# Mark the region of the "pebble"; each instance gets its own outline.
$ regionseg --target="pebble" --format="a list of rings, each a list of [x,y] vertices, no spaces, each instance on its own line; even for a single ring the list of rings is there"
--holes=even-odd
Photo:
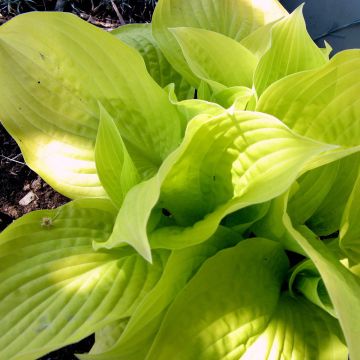
[[[29,205],[32,201],[36,199],[36,196],[34,192],[33,191],[29,191],[19,202],[19,205],[24,206],[25,206]]]

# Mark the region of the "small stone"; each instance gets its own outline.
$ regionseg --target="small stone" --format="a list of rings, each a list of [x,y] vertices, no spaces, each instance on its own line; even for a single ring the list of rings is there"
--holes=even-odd
[[[42,182],[40,177],[38,177],[38,178],[33,181],[32,180],[31,187],[34,191],[36,191],[40,190],[42,186]]]
[[[24,206],[26,206],[30,204],[36,197],[35,193],[33,191],[29,191],[19,202],[19,205]]]

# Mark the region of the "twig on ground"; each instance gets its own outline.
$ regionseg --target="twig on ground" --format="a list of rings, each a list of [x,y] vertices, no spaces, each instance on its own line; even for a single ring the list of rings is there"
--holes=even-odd
[[[16,155],[14,158],[10,158],[2,154],[0,154],[1,157],[9,161],[17,163],[22,165],[26,165],[25,163],[17,160],[15,159],[21,155],[21,154]]]
[[[125,25],[125,22],[119,10],[113,0],[111,0],[111,3],[114,10],[116,14],[119,19],[121,25]]]

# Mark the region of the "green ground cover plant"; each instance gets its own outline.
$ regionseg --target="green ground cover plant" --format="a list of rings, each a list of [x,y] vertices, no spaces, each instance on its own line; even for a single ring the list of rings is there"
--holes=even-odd
[[[318,48],[308,35],[301,7],[289,15],[276,0],[257,1],[237,0],[159,0],[151,24],[130,24],[108,33],[66,13],[30,13],[18,16],[0,27],[0,120],[19,145],[27,164],[59,192],[74,200],[56,209],[35,211],[13,222],[0,235],[0,359],[34,359],[95,332],[95,343],[89,354],[77,355],[81,360],[298,359],[360,359],[360,167],[360,80],[360,49],[345,50],[330,59],[331,45]]]

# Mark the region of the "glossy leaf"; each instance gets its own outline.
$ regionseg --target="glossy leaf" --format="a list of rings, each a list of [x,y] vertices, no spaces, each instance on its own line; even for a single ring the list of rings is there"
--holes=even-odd
[[[120,42],[113,36],[67,13],[50,13],[32,12],[13,19],[0,28],[0,116],[2,123],[19,144],[24,155],[26,163],[58,191],[72,198],[88,196],[93,197],[105,196],[104,190],[100,184],[95,167],[94,149],[99,117],[98,100],[114,119],[131,156],[142,175],[153,174],[164,158],[179,144],[182,134],[182,129],[177,113],[168,100],[167,95],[148,74],[142,58],[135,50]]]
[[[285,191],[294,180],[306,163],[314,156],[328,149],[327,145],[313,142],[307,139],[296,136],[277,119],[267,115],[248,111],[226,112],[217,116],[201,115],[190,121],[182,145],[166,159],[155,177],[132,188],[126,197],[118,215],[112,236],[106,243],[94,244],[98,248],[110,248],[129,243],[147,259],[150,259],[150,248],[148,240],[147,223],[154,205],[168,210],[177,226],[160,228],[150,235],[153,247],[179,248],[203,241],[212,235],[223,217],[230,213],[250,205],[267,201]]]
[[[100,354],[96,354],[91,351],[90,354],[81,356],[81,359],[92,360],[134,360],[145,358],[153,342],[168,307],[183,288],[194,275],[205,260],[215,255],[220,250],[234,245],[241,239],[239,235],[232,231],[220,226],[216,233],[208,240],[201,244],[172,252],[164,269],[162,276],[156,286],[148,294],[143,300],[131,318],[124,331],[113,346],[109,346],[108,349]]]
[[[160,276],[168,253],[163,251],[154,252],[154,265],[150,265],[128,247],[111,253],[107,251],[95,252],[91,245],[93,240],[105,241],[110,234],[114,220],[115,210],[108,200],[81,199],[54,210],[44,210],[33,212],[14,222],[0,236],[0,314],[2,321],[2,332],[0,336],[0,357],[6,359],[22,359],[37,358],[53,350],[80,340],[113,321],[130,316],[146,293],[154,286]]]
[[[347,353],[346,348],[335,335],[340,335],[338,326],[335,320],[321,310],[302,300],[290,298],[287,294],[280,294],[281,286],[287,271],[287,259],[280,245],[270,240],[256,238],[240,242],[236,247],[222,251],[204,263],[199,271],[175,300],[169,309],[147,359],[169,359],[175,352],[177,360],[206,359],[265,359],[269,357],[278,358],[292,358],[303,353],[303,358],[329,359],[334,355],[336,359],[346,359]],[[308,329],[320,335],[315,337],[304,336]],[[330,345],[331,351],[326,347]]]
[[[291,359],[348,360],[348,355],[347,349],[343,342],[341,331],[336,320],[318,307],[300,297],[294,298],[286,293],[281,295],[278,305],[266,329],[250,347],[242,358],[242,360],[263,359]]]
[[[224,0],[220,2],[216,0],[202,0],[198,1],[188,0],[160,0],[157,4],[152,20],[153,34],[165,56],[175,69],[179,72],[196,87],[199,85],[198,79],[190,71],[182,54],[179,46],[169,29],[176,27],[194,27],[217,32],[239,41],[256,29],[266,24],[274,21],[286,15],[287,13],[277,0],[257,0],[253,1],[245,0]]]

